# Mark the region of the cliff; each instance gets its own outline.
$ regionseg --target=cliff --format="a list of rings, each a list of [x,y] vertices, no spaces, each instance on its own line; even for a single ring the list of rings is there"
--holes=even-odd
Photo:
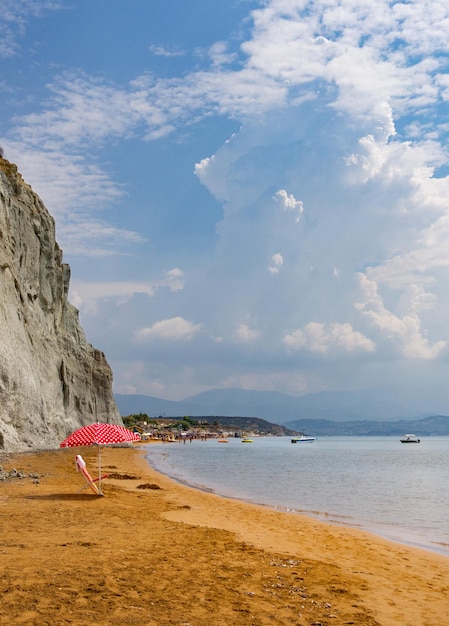
[[[68,302],[70,267],[62,261],[62,252],[55,240],[55,223],[40,199],[22,178],[15,165],[0,157],[0,450],[19,451],[57,447],[65,436],[80,426],[97,421],[122,422],[112,392],[112,373],[103,353],[89,344],[80,325],[77,309]]]

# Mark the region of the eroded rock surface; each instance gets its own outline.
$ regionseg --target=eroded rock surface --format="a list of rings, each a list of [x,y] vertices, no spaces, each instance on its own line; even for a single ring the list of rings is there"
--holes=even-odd
[[[0,450],[19,451],[57,447],[65,436],[80,426],[95,421],[122,422],[112,393],[112,373],[103,353],[88,343],[79,322],[78,311],[68,300],[70,267],[62,261],[62,252],[55,240],[55,223],[40,199],[22,178],[15,165],[0,157]]]

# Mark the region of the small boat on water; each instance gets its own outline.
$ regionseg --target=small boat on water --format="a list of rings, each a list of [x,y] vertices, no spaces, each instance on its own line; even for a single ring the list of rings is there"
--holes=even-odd
[[[311,443],[315,441],[317,437],[308,436],[303,434],[303,435],[296,437],[291,438],[291,443]]]
[[[228,443],[228,439],[224,438],[220,438],[216,440],[218,441],[216,442],[221,443]]]
[[[415,436],[417,435],[413,434],[405,434],[400,440],[401,443],[420,443],[420,439]]]
[[[253,439],[247,438],[243,438],[242,441],[242,443],[253,443]]]

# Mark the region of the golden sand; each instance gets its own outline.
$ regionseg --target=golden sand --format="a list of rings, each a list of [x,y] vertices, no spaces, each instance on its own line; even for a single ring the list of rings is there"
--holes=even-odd
[[[102,467],[110,476],[102,482],[105,497],[97,497],[88,488],[80,492],[84,477],[75,471],[74,455],[81,452],[93,476],[97,472],[97,451],[90,447],[0,457],[4,471],[14,468],[27,476],[0,481],[0,624],[100,626],[113,625],[241,626],[283,625],[432,626],[449,625],[449,557],[392,543],[364,532],[327,524],[300,515],[284,513],[195,490],[175,482],[151,469],[140,451],[130,448],[102,448]],[[38,481],[28,475],[39,474]]]

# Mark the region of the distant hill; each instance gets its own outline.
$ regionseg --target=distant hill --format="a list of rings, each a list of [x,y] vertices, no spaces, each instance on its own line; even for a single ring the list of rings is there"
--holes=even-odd
[[[144,395],[127,395],[115,394],[116,401],[122,416],[141,412],[153,416],[169,416],[182,415],[195,417],[204,415],[255,416],[280,424],[285,424],[294,420],[300,420],[302,424],[306,419],[338,421],[336,422],[364,420],[383,421],[406,419],[418,419],[435,412],[431,407],[427,411],[416,407],[412,402],[409,407],[396,400],[394,394],[374,389],[354,392],[321,392],[297,397],[271,391],[256,391],[236,389],[217,389],[194,395],[180,401],[171,401]]]
[[[121,415],[125,416],[133,414],[145,413],[149,416],[156,417],[164,416],[189,415],[195,416],[198,414],[190,413],[185,411],[183,402],[170,401],[151,396],[141,395],[127,395],[115,394],[114,396]]]
[[[294,432],[304,432],[318,436],[339,436],[401,435],[407,432],[413,432],[421,436],[449,435],[449,417],[444,415],[426,415],[422,412],[382,398],[379,390],[370,390],[363,392],[325,392],[296,397],[274,392],[266,392],[239,390],[211,390],[177,402],[144,395],[124,395],[116,394],[115,398],[122,416],[145,413],[151,417],[181,417],[185,416],[200,417],[210,420],[214,419],[233,428],[240,426],[251,430],[251,421],[254,421],[254,430],[264,430],[263,422],[285,426],[286,431],[275,434],[290,434]],[[274,435],[275,429],[269,431]]]
[[[202,416],[197,419],[206,421],[211,425],[219,425],[220,428],[234,432],[237,436],[245,433],[252,432],[256,433],[260,435],[289,436],[298,434],[297,431],[289,429],[283,425],[275,424],[263,419],[255,417],[223,416]]]
[[[316,436],[399,436],[409,432],[414,433],[421,437],[428,436],[449,436],[449,416],[437,415],[415,420],[381,421],[358,421],[336,422],[328,420],[313,419],[297,420],[292,421],[285,424],[288,428]]]

